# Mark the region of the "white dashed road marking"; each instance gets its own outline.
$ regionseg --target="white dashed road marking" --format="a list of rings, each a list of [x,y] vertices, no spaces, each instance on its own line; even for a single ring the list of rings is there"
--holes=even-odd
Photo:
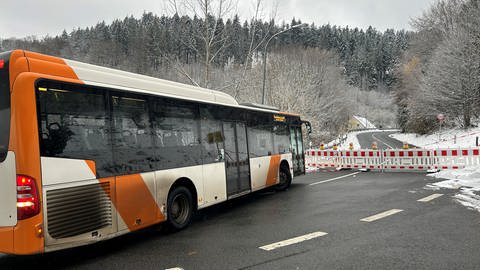
[[[355,175],[360,173],[361,172],[357,172],[353,173],[342,176],[330,179],[322,181],[309,184],[311,186],[317,185],[320,184],[329,182],[344,178]]]
[[[184,270],[184,269],[179,267],[175,267],[175,268],[164,269],[167,270]]]
[[[419,202],[428,202],[440,197],[444,195],[445,194],[433,194],[431,195],[421,199],[417,200]]]
[[[271,244],[259,247],[259,248],[264,250],[269,251],[282,247],[290,245],[299,243],[304,241],[309,240],[326,235],[328,234],[324,232],[315,232],[313,233],[312,233],[297,237],[286,240]]]
[[[360,219],[360,221],[371,222],[387,217],[391,215],[393,215],[401,212],[404,210],[398,209],[393,209],[371,216],[366,218]]]

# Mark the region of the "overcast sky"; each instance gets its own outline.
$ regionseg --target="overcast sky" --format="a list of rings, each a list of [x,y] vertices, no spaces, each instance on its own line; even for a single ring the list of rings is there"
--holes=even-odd
[[[0,37],[4,38],[11,37],[22,37],[34,35],[40,38],[48,34],[52,36],[59,35],[65,28],[69,33],[73,28],[92,26],[98,22],[104,20],[108,23],[117,18],[123,18],[129,14],[139,18],[144,11],[150,11],[157,14],[166,14],[166,0],[30,0],[5,0],[2,4],[2,12],[0,18]],[[319,25],[327,24],[364,28],[370,25],[382,31],[388,28],[401,29],[412,29],[409,25],[410,19],[419,16],[434,0],[264,0],[265,4],[264,11],[264,19],[268,19],[272,9],[272,2],[277,2],[276,20],[290,22],[293,17],[300,19],[304,22]],[[252,17],[252,0],[239,0],[238,12],[242,20]]]

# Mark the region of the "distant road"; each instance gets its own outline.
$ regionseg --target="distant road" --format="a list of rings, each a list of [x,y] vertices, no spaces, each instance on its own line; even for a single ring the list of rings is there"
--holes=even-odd
[[[361,133],[357,135],[357,137],[362,149],[370,149],[373,142],[377,142],[378,149],[402,149],[404,143],[388,136],[392,134],[399,132],[397,131],[373,131],[371,132]],[[415,148],[416,146],[409,144],[409,148]]]

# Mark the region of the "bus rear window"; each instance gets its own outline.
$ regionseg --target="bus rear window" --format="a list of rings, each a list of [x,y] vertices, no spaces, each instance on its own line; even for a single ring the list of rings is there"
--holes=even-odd
[[[9,67],[9,63],[10,51],[5,53],[0,53],[0,117],[0,162],[4,161],[7,155],[8,150],[10,127],[10,96]]]

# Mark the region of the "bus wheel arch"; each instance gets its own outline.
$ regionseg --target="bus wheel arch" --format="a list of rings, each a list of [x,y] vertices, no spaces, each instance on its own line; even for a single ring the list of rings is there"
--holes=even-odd
[[[274,188],[278,191],[282,191],[286,190],[290,186],[292,179],[292,177],[290,171],[290,166],[287,160],[282,160],[279,167],[279,182],[277,186]]]
[[[197,192],[195,186],[191,180],[187,178],[181,178],[176,180],[169,190],[167,198],[167,209],[166,213],[167,217],[167,223],[170,229],[177,231],[186,228],[189,224],[198,206],[197,199]]]

